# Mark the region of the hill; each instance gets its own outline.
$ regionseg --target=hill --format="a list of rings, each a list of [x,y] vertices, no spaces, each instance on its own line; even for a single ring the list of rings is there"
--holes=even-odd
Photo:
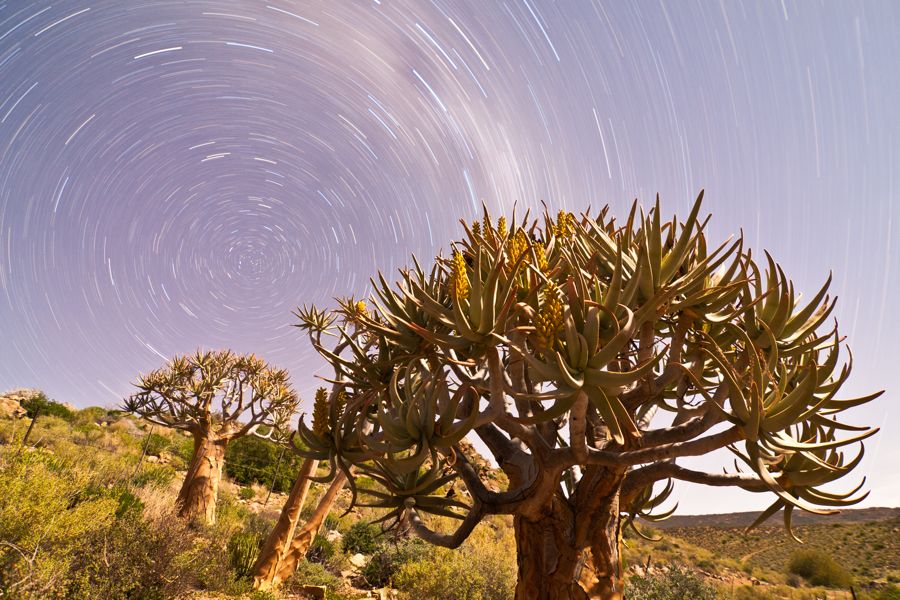
[[[663,521],[652,523],[652,527],[662,530],[680,529],[698,527],[737,528],[747,528],[758,516],[760,512],[735,512],[729,513],[698,515],[675,515]],[[793,521],[794,525],[831,524],[840,523],[861,523],[886,520],[900,517],[900,507],[891,508],[885,507],[875,507],[860,509],[845,509],[834,515],[820,515],[798,511],[794,512]]]

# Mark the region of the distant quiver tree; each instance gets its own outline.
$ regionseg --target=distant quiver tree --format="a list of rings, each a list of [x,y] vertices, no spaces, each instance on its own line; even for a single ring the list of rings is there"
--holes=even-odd
[[[227,350],[199,352],[192,355],[175,357],[164,367],[141,376],[136,386],[139,390],[124,401],[124,409],[156,424],[189,432],[194,438],[193,456],[177,499],[178,510],[181,516],[211,524],[215,522],[217,494],[227,445],[232,440],[247,435],[269,438],[283,435],[300,401],[292,388],[286,371],[272,367],[255,355],[239,355]]]
[[[845,494],[820,488],[847,474],[862,459],[863,447],[847,458],[841,450],[877,432],[839,422],[836,415],[880,395],[840,400],[837,395],[852,368],[836,326],[824,327],[835,303],[827,294],[830,280],[807,301],[768,254],[759,266],[740,237],[709,248],[700,212],[702,192],[685,221],[662,221],[659,200],[647,216],[635,203],[623,224],[609,217],[607,207],[594,216],[560,212],[556,219],[493,222],[485,209],[484,223],[463,224],[466,235],[426,271],[415,261],[393,286],[379,274],[368,310],[355,310],[351,300],[331,312],[304,306],[297,314],[315,349],[329,362],[334,383],[346,392],[346,403],[331,403],[327,427],[308,428],[301,417],[299,434],[310,455],[348,476],[357,503],[354,475],[364,475],[379,483],[368,504],[388,508],[387,523],[408,522],[421,538],[443,547],[459,546],[487,514],[513,514],[518,557],[517,599],[622,598],[623,584],[620,548],[622,527],[639,515],[651,517],[678,480],[772,494],[773,502],[756,524],[782,510],[788,531],[795,508],[821,514],[858,501],[858,487]],[[467,436],[480,440],[509,478],[508,490],[492,491],[482,480],[459,443]],[[704,455],[725,447],[736,456],[734,469],[709,474],[677,464],[678,458]],[[459,524],[447,532],[432,515],[454,518]],[[456,481],[468,491],[461,496],[445,493]]]

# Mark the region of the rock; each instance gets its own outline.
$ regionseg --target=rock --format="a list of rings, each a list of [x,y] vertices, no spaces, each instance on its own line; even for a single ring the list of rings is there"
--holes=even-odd
[[[325,540],[333,544],[334,544],[342,540],[343,536],[339,531],[335,530],[327,530],[324,535]]]
[[[21,405],[19,401],[10,397],[3,396],[5,397],[0,397],[0,418],[13,419],[19,419],[26,416],[27,412]]]
[[[145,458],[146,461],[150,463],[158,463],[160,459],[159,458],[158,456],[151,455],[147,455]]]
[[[306,598],[314,600],[324,600],[326,597],[326,586],[321,586],[305,585],[299,588],[299,592],[303,598]]]
[[[360,553],[358,553],[349,558],[349,562],[355,567],[361,569],[368,564],[369,560],[366,556]]]

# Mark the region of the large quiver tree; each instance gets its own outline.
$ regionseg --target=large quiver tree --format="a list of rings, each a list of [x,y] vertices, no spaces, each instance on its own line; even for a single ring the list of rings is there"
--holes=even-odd
[[[739,237],[710,250],[699,215],[701,194],[685,221],[662,221],[658,202],[647,216],[635,205],[624,224],[608,217],[606,208],[596,216],[544,215],[543,226],[525,219],[468,224],[450,259],[439,257],[428,273],[415,264],[393,288],[382,276],[374,283],[373,310],[352,312],[353,302],[344,302],[334,314],[307,307],[300,311],[301,325],[351,397],[325,436],[301,424],[299,432],[312,454],[349,474],[350,467],[382,484],[372,503],[389,509],[388,517],[406,517],[422,538],[450,548],[459,545],[486,514],[514,514],[519,570],[516,598],[622,598],[621,526],[659,506],[678,480],[772,494],[774,500],[758,522],[782,510],[788,531],[795,508],[823,514],[858,501],[858,487],[847,493],[821,489],[857,466],[864,448],[848,459],[841,450],[876,432],[838,422],[836,415],[879,394],[844,401],[836,395],[850,373],[850,363],[841,364],[842,339],[835,328],[824,329],[835,302],[827,296],[828,282],[809,300],[801,300],[780,267],[766,254],[764,266],[757,265]],[[489,491],[458,444],[464,436],[478,437],[510,479],[507,491]],[[737,457],[734,469],[714,474],[679,466],[678,458],[707,454],[726,447]],[[461,523],[453,532],[434,531],[422,517],[424,513],[456,517]],[[470,501],[445,497],[445,485],[461,479]],[[322,332],[337,335],[335,348],[324,347]]]
[[[125,409],[153,423],[189,432],[194,438],[194,449],[187,475],[176,500],[180,516],[211,524],[215,522],[216,500],[227,444],[232,440],[247,435],[269,438],[283,435],[298,405],[298,398],[291,387],[287,371],[274,368],[255,355],[239,355],[226,350],[203,352],[174,358],[164,367],[141,377],[136,385],[138,391],[124,401]]]

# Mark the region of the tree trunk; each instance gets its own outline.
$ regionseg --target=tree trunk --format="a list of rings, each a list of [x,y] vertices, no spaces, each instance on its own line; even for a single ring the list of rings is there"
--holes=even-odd
[[[516,600],[622,600],[622,578],[618,531],[619,525],[618,494],[589,515],[576,515],[570,502],[561,496],[556,497],[539,518],[531,519],[520,516],[515,516],[514,523],[517,548],[518,578],[515,595]],[[590,523],[591,532],[587,536],[577,531],[586,522]]]
[[[188,518],[193,522],[201,522],[211,525],[215,523],[216,515],[216,504],[218,489],[221,478],[226,446],[228,440],[211,436],[205,437],[195,434],[195,446],[190,466],[176,502],[180,516]]]
[[[254,589],[267,590],[273,586],[273,582],[282,562],[289,552],[301,511],[311,484],[311,478],[319,462],[313,459],[306,459],[294,484],[279,517],[278,521],[268,536],[253,569]]]
[[[314,513],[309,519],[298,531],[271,582],[271,587],[277,587],[283,581],[291,577],[294,573],[300,560],[304,558],[313,540],[318,533],[338,494],[347,482],[347,478],[343,471],[339,471],[319,503]]]

